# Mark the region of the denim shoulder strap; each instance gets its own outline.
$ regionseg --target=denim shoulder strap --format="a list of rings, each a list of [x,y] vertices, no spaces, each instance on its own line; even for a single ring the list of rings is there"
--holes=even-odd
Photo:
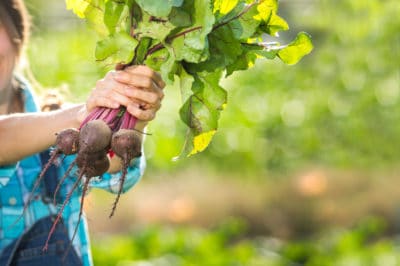
[[[43,194],[43,199],[49,202],[52,202],[54,195],[55,190],[59,181],[57,167],[53,162],[48,168],[44,175],[43,180],[44,187]],[[41,151],[40,156],[42,166],[42,170],[49,160],[51,155],[51,151],[50,150],[46,150],[42,152]]]

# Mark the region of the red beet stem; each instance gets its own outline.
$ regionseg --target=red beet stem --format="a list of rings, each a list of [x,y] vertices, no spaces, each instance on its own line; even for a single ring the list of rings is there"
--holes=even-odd
[[[56,204],[56,196],[63,183],[68,176],[70,172],[75,165],[76,163],[76,158],[71,164],[69,167],[66,171],[64,175],[59,181],[55,190],[53,197],[53,202],[55,206]]]
[[[124,116],[123,116],[121,125],[117,128],[119,129],[127,129],[128,127],[130,116],[129,112],[126,111],[124,114]]]
[[[105,121],[103,120],[106,119],[111,112],[111,109],[103,107],[102,106],[103,111],[99,117],[97,119]]]
[[[122,173],[121,174],[119,186],[119,190],[116,198],[113,205],[112,210],[109,216],[110,219],[114,214],[116,209],[116,207],[123,190],[123,186],[125,181],[126,176],[128,167],[129,167],[129,159],[125,156],[123,163]]]
[[[73,241],[77,233],[79,226],[80,221],[83,213],[84,199],[88,190],[90,179],[91,178],[86,178],[83,188],[81,198],[80,207],[80,211],[78,216],[78,220],[76,226],[74,230],[74,232],[70,241],[70,244],[65,253],[62,259],[64,261],[70,249],[73,244]]]
[[[48,244],[52,235],[53,234],[56,227],[62,216],[62,214],[74,191],[76,189],[80,182],[85,172],[85,168],[83,168],[79,176],[75,182],[69,193],[68,193],[60,210],[58,213],[58,214],[55,221],[54,221],[52,226],[48,235],[48,237],[43,248],[43,251],[47,251],[48,247]]]
[[[134,129],[136,125],[137,121],[137,118],[129,114],[129,118],[128,125],[127,129]]]
[[[108,115],[103,119],[107,124],[110,124],[117,118],[120,111],[120,108],[116,108],[118,109],[112,109]]]
[[[92,120],[98,119],[100,117],[104,110],[104,108],[98,107],[91,111],[88,116],[85,118],[81,124],[79,129],[81,129],[83,125],[84,125],[88,122]]]

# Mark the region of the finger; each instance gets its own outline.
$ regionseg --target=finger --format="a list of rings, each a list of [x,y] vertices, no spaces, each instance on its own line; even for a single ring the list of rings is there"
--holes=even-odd
[[[139,104],[139,108],[142,110],[151,110],[151,109],[155,111],[158,111],[161,107],[161,102],[159,102],[154,104],[142,103],[144,102],[140,103]]]
[[[156,112],[152,109],[146,110],[141,110],[136,104],[132,104],[127,107],[128,112],[132,115],[138,119],[142,121],[148,121],[146,122],[153,120],[155,117]]]
[[[135,88],[127,87],[125,89],[125,95],[140,102],[144,102],[149,104],[152,105],[156,105],[159,101],[160,103],[161,99],[157,93],[147,91]]]
[[[137,65],[135,66],[131,66],[126,68],[125,71],[135,74],[143,75],[152,79],[160,88],[164,88],[165,87],[165,83],[162,79],[161,74],[153,70],[147,66],[143,65]]]
[[[128,86],[123,83],[117,82],[114,81],[112,86],[114,90],[133,99],[136,99],[140,101],[145,102],[152,104],[155,104],[160,101],[164,98],[164,93],[159,87],[155,85],[153,86],[153,90],[144,90],[139,88],[135,86],[129,85]]]
[[[118,81],[129,85],[146,88],[147,89],[155,89],[156,86],[160,87],[160,88],[165,86],[164,82],[159,80],[159,78],[153,78],[158,76],[158,74],[148,75],[146,75],[142,73],[134,73],[127,71],[119,71],[115,72],[114,78]]]
[[[107,79],[102,82],[101,81],[99,87],[103,87],[97,90],[96,90],[98,95],[104,97],[106,97],[120,104],[121,105],[127,106],[132,103],[132,99],[126,94],[127,88],[126,90],[127,86],[121,83],[117,82],[113,79]],[[139,89],[136,90],[140,91]]]
[[[95,107],[104,107],[108,108],[113,109],[119,108],[120,104],[116,101],[107,97],[101,96],[97,96],[99,97],[91,98],[87,101],[86,106],[88,112],[92,111]]]

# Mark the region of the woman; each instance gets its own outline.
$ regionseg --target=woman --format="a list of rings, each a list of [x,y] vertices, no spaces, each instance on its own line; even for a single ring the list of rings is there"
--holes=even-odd
[[[29,27],[28,16],[22,0],[0,0],[0,201],[0,265],[14,264],[19,265],[92,265],[86,225],[84,219],[78,224],[81,190],[76,190],[63,213],[63,221],[54,235],[55,241],[50,241],[48,251],[42,254],[43,244],[54,216],[58,212],[57,207],[47,198],[48,187],[47,183],[40,187],[31,198],[30,192],[35,181],[42,168],[44,152],[55,143],[55,133],[67,128],[78,128],[86,115],[97,106],[112,108],[126,106],[128,112],[139,119],[135,129],[142,131],[148,122],[152,120],[160,107],[163,96],[162,90],[165,85],[158,74],[144,66],[138,66],[108,73],[103,79],[97,82],[95,87],[85,104],[79,104],[58,110],[44,113],[38,112],[37,102],[27,82],[15,74],[15,69],[28,37]],[[120,163],[113,157],[109,172],[91,182],[91,187],[102,188],[115,193],[118,189]],[[132,161],[127,178],[124,184],[124,192],[132,187],[143,173],[144,158],[140,157]],[[55,175],[62,176],[75,156],[69,156],[62,160],[54,171]],[[77,176],[72,175],[64,182],[60,193],[59,202],[62,202]],[[55,239],[66,229],[71,238],[77,225],[78,231],[74,240],[72,249],[68,248],[68,239],[62,241]],[[29,204],[25,212],[21,212],[28,201]],[[15,223],[22,213],[22,218]]]

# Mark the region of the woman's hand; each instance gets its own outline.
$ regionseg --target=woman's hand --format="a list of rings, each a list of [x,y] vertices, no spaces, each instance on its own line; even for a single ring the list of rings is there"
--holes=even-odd
[[[112,71],[107,74],[104,79],[100,80],[96,83],[96,87],[92,92],[86,104],[86,110],[89,112],[98,106],[110,108],[117,108],[121,106],[126,106],[129,113],[138,119],[138,128],[142,130],[147,123],[155,118],[157,112],[161,106],[161,102],[164,96],[163,90],[165,84],[158,73],[146,66],[140,65],[138,66],[131,66],[124,69],[125,70]]]

